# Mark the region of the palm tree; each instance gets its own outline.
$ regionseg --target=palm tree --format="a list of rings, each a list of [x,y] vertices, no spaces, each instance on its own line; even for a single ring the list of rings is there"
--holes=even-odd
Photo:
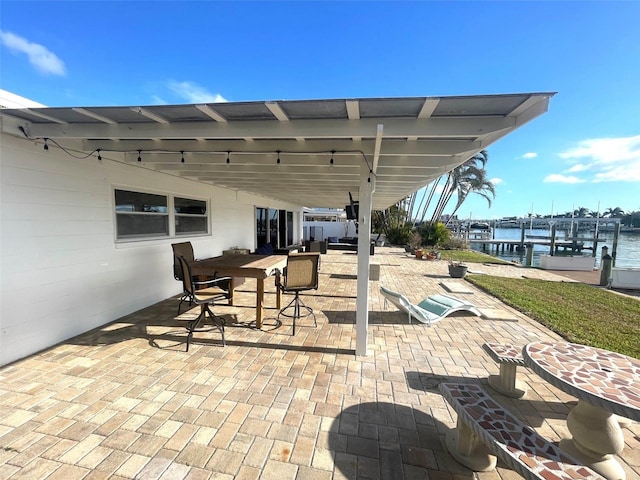
[[[491,206],[492,201],[495,197],[495,187],[493,183],[486,178],[486,171],[483,169],[474,169],[474,171],[469,170],[465,179],[460,181],[460,185],[458,188],[458,196],[456,206],[448,219],[452,218],[470,193],[478,194],[487,200],[489,207]]]
[[[449,219],[453,217],[459,208],[470,193],[477,193],[486,198],[490,206],[492,198],[495,198],[495,186],[487,179],[485,167],[488,160],[488,153],[485,149],[478,153],[459,166],[453,169],[447,176],[444,188],[432,215],[431,222],[436,222],[440,219],[445,208],[454,193],[457,193],[457,203]]]
[[[582,217],[582,218],[591,216],[592,213],[591,210],[585,207],[580,207],[574,211],[575,218],[576,217]]]
[[[391,231],[392,236],[406,236],[418,224],[423,223],[431,203],[444,179],[444,185],[439,196],[431,219],[432,223],[438,221],[453,194],[457,193],[458,199],[452,217],[470,193],[477,193],[486,198],[491,206],[491,201],[495,196],[495,187],[486,177],[486,172],[484,168],[488,160],[488,154],[487,150],[482,150],[457,167],[447,174],[441,176],[425,188],[413,193],[383,212],[377,212],[375,221],[386,233]]]
[[[608,208],[604,211],[602,216],[604,217],[615,218],[621,218],[624,216],[625,212],[619,207],[614,207],[616,208]]]

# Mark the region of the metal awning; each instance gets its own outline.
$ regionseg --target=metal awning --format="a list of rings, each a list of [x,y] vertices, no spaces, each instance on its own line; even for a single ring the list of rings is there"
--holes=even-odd
[[[384,209],[452,169],[505,135],[547,111],[552,92],[497,95],[306,100],[215,103],[179,105],[29,108],[0,110],[5,132],[49,143],[50,149],[60,145],[66,149],[111,159],[218,186],[311,207],[344,207],[350,191],[357,200],[362,175],[368,175],[375,184],[372,209]]]

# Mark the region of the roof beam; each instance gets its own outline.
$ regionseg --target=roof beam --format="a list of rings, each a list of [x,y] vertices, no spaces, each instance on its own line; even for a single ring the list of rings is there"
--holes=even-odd
[[[23,111],[35,116],[55,123],[61,125],[68,125],[68,122],[59,119],[49,115],[27,108],[22,110]]]
[[[270,101],[272,102],[265,102],[266,107],[270,110],[273,115],[280,121],[284,122],[288,122],[290,119],[282,109],[278,103],[276,102]]]
[[[122,140],[146,138],[181,139],[208,138],[240,139],[248,137],[256,139],[294,139],[300,137],[307,139],[332,138],[372,137],[371,132],[376,130],[379,120],[374,118],[360,119],[355,125],[349,120],[306,120],[283,122],[267,122],[253,121],[229,123],[187,122],[168,124],[155,124],[141,123],[113,125],[92,124],[88,125],[74,124],[56,125],[31,124],[30,129],[33,137],[94,139],[105,138],[118,138]],[[457,138],[466,136],[477,137],[493,132],[515,127],[516,119],[511,117],[489,117],[475,118],[471,117],[459,118],[439,117],[424,119],[392,118],[384,119],[385,129],[385,138],[405,138],[413,136],[424,137]]]
[[[376,128],[376,133],[374,151],[372,163],[371,172],[375,175],[377,171],[380,154],[384,125],[379,123]]]
[[[418,114],[418,118],[430,118],[438,104],[440,103],[440,99],[427,98],[423,104],[422,108]],[[415,141],[419,137],[413,136],[408,138],[408,140]]]
[[[99,114],[95,113],[84,108],[76,107],[72,109],[73,111],[102,122],[113,125],[117,124],[117,122],[111,119]]]
[[[147,109],[140,107],[131,107],[131,110],[145,117],[161,124],[170,124],[170,122],[164,118],[152,112]],[[156,137],[161,138],[157,136],[157,134]]]
[[[346,100],[345,105],[346,103],[347,114],[349,119],[352,120],[360,120],[359,101],[357,100]]]
[[[227,120],[210,106],[205,104],[199,104],[194,106],[210,118],[220,123],[227,123]]]

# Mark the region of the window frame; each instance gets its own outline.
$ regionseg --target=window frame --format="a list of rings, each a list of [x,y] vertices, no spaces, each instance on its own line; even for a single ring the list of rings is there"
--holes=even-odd
[[[174,237],[197,236],[204,235],[208,235],[210,230],[209,213],[210,212],[209,203],[206,199],[199,199],[182,195],[172,195],[170,199],[172,206],[171,212],[173,213],[173,220],[172,224],[174,229]],[[177,220],[180,218],[205,218],[205,231],[177,233]],[[176,212],[175,203],[176,198],[204,203],[205,209],[205,214],[181,213]]]
[[[144,242],[152,242],[160,240],[194,237],[209,236],[211,233],[211,200],[207,198],[174,193],[168,193],[150,189],[118,185],[113,185],[111,197],[114,229],[113,230],[114,240],[116,244],[126,244]],[[132,236],[120,237],[118,230],[118,214],[153,216],[162,216],[167,218],[168,227],[167,234],[151,234],[147,235],[143,234]],[[151,212],[130,212],[124,211],[118,212],[116,209],[116,191],[124,191],[144,195],[158,195],[166,198],[167,202],[167,213]],[[205,226],[206,232],[196,232],[176,233],[176,219],[182,217],[192,217],[206,218]],[[205,203],[206,213],[201,215],[197,214],[177,214],[175,211],[175,199],[177,198],[188,200],[192,200]]]

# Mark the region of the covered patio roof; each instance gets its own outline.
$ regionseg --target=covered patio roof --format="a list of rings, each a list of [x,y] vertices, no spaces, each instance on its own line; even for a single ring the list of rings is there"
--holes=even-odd
[[[371,208],[384,209],[459,165],[500,138],[547,111],[552,92],[494,95],[236,102],[180,105],[26,108],[0,110],[5,132],[63,147],[67,150],[105,157],[205,183],[310,207],[344,207],[351,192],[356,200],[365,175],[374,185]]]

